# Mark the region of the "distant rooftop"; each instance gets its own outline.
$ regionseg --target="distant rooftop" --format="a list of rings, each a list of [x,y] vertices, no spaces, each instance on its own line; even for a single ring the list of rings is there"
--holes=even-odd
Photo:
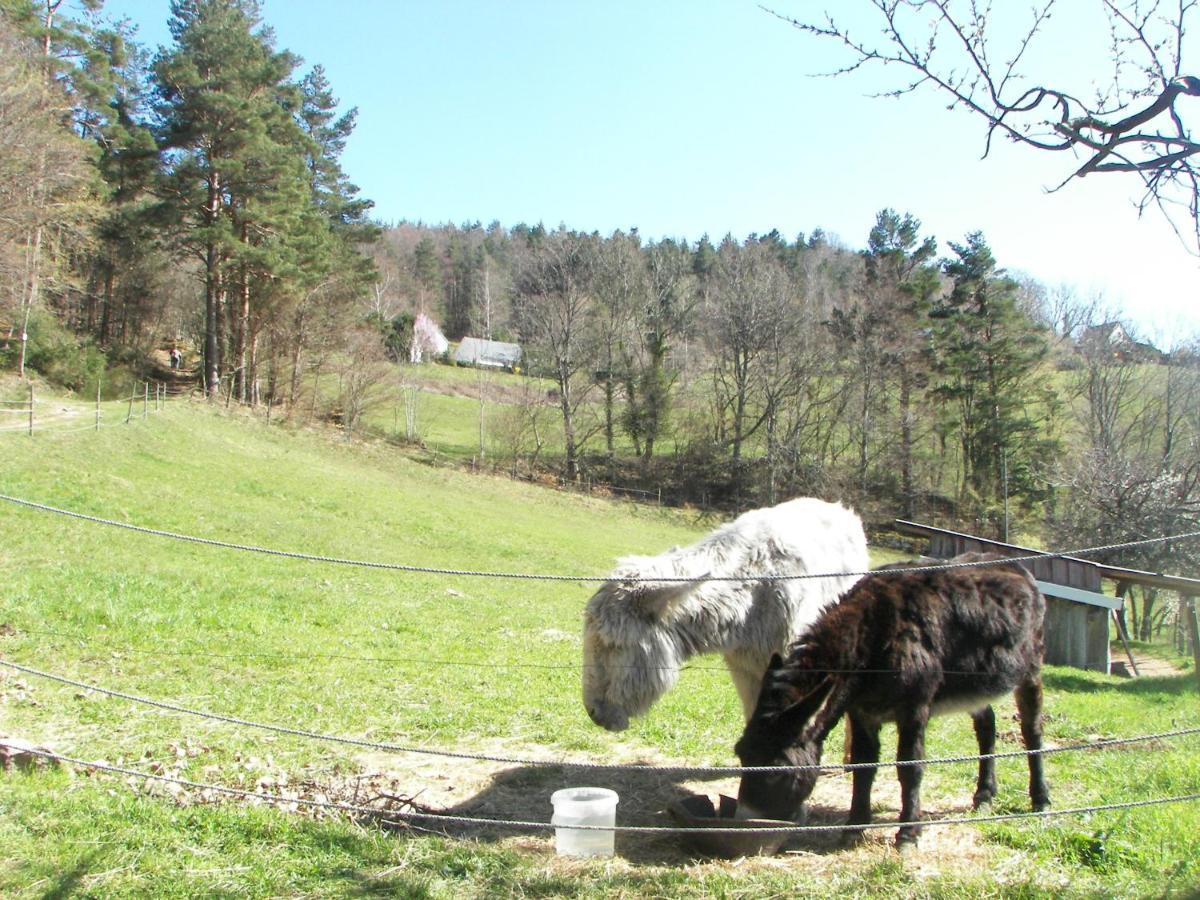
[[[463,337],[455,353],[455,362],[460,364],[507,368],[516,367],[520,362],[523,352],[518,344],[468,337]]]

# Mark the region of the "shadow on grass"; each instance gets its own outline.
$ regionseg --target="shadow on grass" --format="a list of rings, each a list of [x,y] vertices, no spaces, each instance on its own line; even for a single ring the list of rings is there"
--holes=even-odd
[[[1167,676],[1146,676],[1130,679],[1111,676],[1074,674],[1069,671],[1043,671],[1043,682],[1046,689],[1054,691],[1059,690],[1075,693],[1122,694],[1129,696],[1167,695],[1180,696],[1197,693],[1198,689],[1196,675],[1190,672]]]
[[[497,772],[483,790],[459,804],[440,810],[445,815],[487,819],[549,822],[552,812],[551,793],[566,786],[582,786],[613,789],[619,796],[617,825],[673,827],[677,824],[666,812],[671,803],[696,792],[736,792],[736,783],[731,783],[728,775],[691,775],[686,780],[656,772],[593,770],[586,773],[545,767],[516,767]],[[634,864],[681,865],[703,856],[692,851],[679,833],[656,834],[616,832],[615,853]],[[425,819],[420,826],[452,838],[466,838],[486,842],[498,842],[519,834],[547,840],[547,849],[553,852],[553,830],[452,823],[444,825]],[[823,853],[840,849],[840,832],[821,832],[791,838],[784,848]],[[811,804],[809,825],[833,825],[845,822],[846,808]],[[711,788],[695,788],[696,781],[721,781]]]
[[[60,900],[75,895],[92,867],[97,855],[94,851],[89,853],[77,862],[71,869],[56,876],[47,878],[54,883],[41,894],[42,900]]]

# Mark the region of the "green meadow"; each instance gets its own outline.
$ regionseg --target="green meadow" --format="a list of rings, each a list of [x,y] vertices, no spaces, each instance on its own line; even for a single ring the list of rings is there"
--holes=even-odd
[[[426,463],[384,441],[346,441],[342,435],[175,401],[160,412],[97,432],[0,434],[0,493],[100,518],[219,541],[333,558],[488,574],[441,574],[341,565],[183,542],[0,502],[0,659],[91,685],[235,718],[469,758],[352,747],[171,712],[0,667],[0,732],[75,758],[290,798],[446,811],[477,818],[548,821],[551,791],[587,779],[619,790],[619,825],[669,825],[663,808],[685,790],[733,792],[737,781],[530,765],[528,760],[733,766],[741,711],[718,658],[699,658],[648,715],[617,736],[592,726],[579,700],[581,612],[596,583],[620,556],[691,542],[719,522],[707,514],[584,496]],[[376,818],[251,801],[71,767],[16,765],[0,775],[0,895],[13,896],[783,897],[1185,896],[1200,886],[1200,803],[930,829],[916,857],[898,858],[885,828],[854,850],[814,838],[777,857],[726,862],[692,857],[674,837],[619,834],[613,860],[578,861],[557,857],[545,830],[391,825]],[[1054,745],[1200,726],[1195,675],[1178,659],[1179,676],[1128,680],[1052,667],[1047,673],[1047,737]],[[1190,737],[1049,757],[1048,776],[1056,809],[1200,792],[1200,738]],[[971,766],[929,767],[923,797],[930,816],[970,817]],[[926,741],[931,757],[974,752],[969,718],[937,719]],[[1024,763],[1002,761],[995,814],[1028,810]],[[429,394],[429,421],[458,422],[445,443],[470,446],[462,418],[477,401]],[[836,823],[849,802],[849,783],[840,775],[821,779],[817,818]],[[896,816],[896,784],[882,772],[874,796],[882,821]],[[1010,700],[999,706],[1003,751],[1020,748]],[[569,576],[566,580],[515,579],[514,574]]]

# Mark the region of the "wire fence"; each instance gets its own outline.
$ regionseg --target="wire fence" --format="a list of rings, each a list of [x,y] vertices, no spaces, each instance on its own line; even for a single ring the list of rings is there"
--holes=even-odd
[[[478,662],[458,659],[441,659],[424,656],[368,655],[345,653],[252,652],[226,653],[205,650],[187,650],[156,642],[148,648],[126,645],[114,646],[110,641],[95,645],[111,652],[210,660],[231,660],[262,659],[312,662],[320,660],[332,660],[381,664],[415,668],[511,670],[564,671],[576,673],[593,668],[601,668],[605,670],[656,671],[687,673],[704,673],[727,676],[730,670],[724,666],[685,663],[681,665],[653,665],[648,663],[623,665],[607,662],[602,665],[583,662],[538,663],[491,660]],[[838,668],[808,668],[807,672],[817,675],[884,675],[903,674],[898,669]],[[21,628],[21,633],[64,638],[75,642],[82,648],[95,643],[82,633],[48,629]],[[973,670],[940,669],[944,676],[977,677],[983,673]]]
[[[22,433],[31,437],[39,433],[68,434],[86,431],[98,431],[102,428],[131,423],[134,419],[144,419],[164,409],[168,399],[180,395],[169,391],[167,383],[146,381],[132,388],[129,396],[113,401],[101,401],[99,383],[95,400],[92,404],[73,403],[57,399],[49,401],[36,397],[34,388],[30,386],[28,399],[0,401],[0,415],[10,418],[0,418],[0,433]],[[89,419],[89,424],[80,426],[75,423]],[[114,421],[104,421],[106,416],[111,416]],[[61,425],[76,425],[62,429]]]
[[[332,810],[364,816],[447,825],[537,830],[546,831],[561,827],[552,822],[474,817],[435,812],[389,809],[302,797],[291,797],[152,773],[96,761],[87,761],[34,747],[20,747],[22,753],[88,770],[120,775],[243,799],[280,805]],[[1200,793],[1042,811],[921,820],[917,824],[923,827],[974,825],[1091,814],[1197,801]],[[705,834],[806,834],[887,829],[903,824],[895,820],[855,824],[736,827],[704,826]],[[696,829],[685,826],[590,825],[572,823],[571,830],[579,830],[656,835],[694,833]]]
[[[163,538],[231,550],[313,562],[412,573],[481,578],[594,583],[612,581],[611,575],[534,573],[435,567],[328,556],[225,541],[128,523],[73,511],[1,493],[0,500],[30,509]],[[760,574],[748,579],[745,575],[654,576],[650,577],[621,576],[618,581],[630,584],[642,582],[671,583],[787,581],[928,572],[991,566],[998,563],[993,559],[978,560],[849,572]],[[1063,551],[1050,551],[1007,557],[1002,561],[1006,564],[1050,558],[1081,557],[1110,551],[1200,538],[1200,530],[1183,533]]]
[[[206,711],[132,694],[47,672],[0,658],[0,666],[65,685],[169,712],[296,737],[384,752],[422,755],[541,768],[551,767],[613,772],[650,772],[675,775],[738,775],[750,772],[783,772],[794,773],[804,771],[829,772],[871,768],[954,764],[1026,757],[1032,755],[1046,756],[1070,752],[1093,751],[1131,744],[1165,740],[1200,734],[1200,727],[1190,727],[1132,737],[1118,738],[1031,750],[1017,750],[986,754],[948,756],[916,760],[786,766],[660,766],[648,764],[604,763],[563,759],[540,759],[474,753],[345,737]]]

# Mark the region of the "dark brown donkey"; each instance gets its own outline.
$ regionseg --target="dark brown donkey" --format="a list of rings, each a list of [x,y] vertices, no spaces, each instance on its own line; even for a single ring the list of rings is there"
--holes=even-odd
[[[878,763],[881,724],[895,721],[898,732],[897,761],[924,759],[924,733],[930,715],[966,710],[973,718],[981,756],[995,752],[994,699],[1014,690],[1026,749],[1042,749],[1042,681],[1044,599],[1030,575],[1015,563],[989,564],[984,566],[916,573],[878,571],[861,579],[835,606],[829,608],[789,651],[786,659],[772,658],[755,710],[734,750],[744,766],[802,766],[819,764],[824,740],[844,712],[848,716],[852,763]],[[818,772],[744,773],[739,790],[738,817],[764,817],[802,821]],[[919,835],[921,764],[897,766],[902,795],[897,847],[916,843]],[[870,796],[875,767],[853,770],[853,795],[848,824],[865,824],[871,821]],[[1041,754],[1028,755],[1032,806],[1039,811],[1050,805]],[[997,791],[994,760],[980,760],[974,806],[989,802]],[[1001,560],[997,555],[968,554],[953,561]]]

